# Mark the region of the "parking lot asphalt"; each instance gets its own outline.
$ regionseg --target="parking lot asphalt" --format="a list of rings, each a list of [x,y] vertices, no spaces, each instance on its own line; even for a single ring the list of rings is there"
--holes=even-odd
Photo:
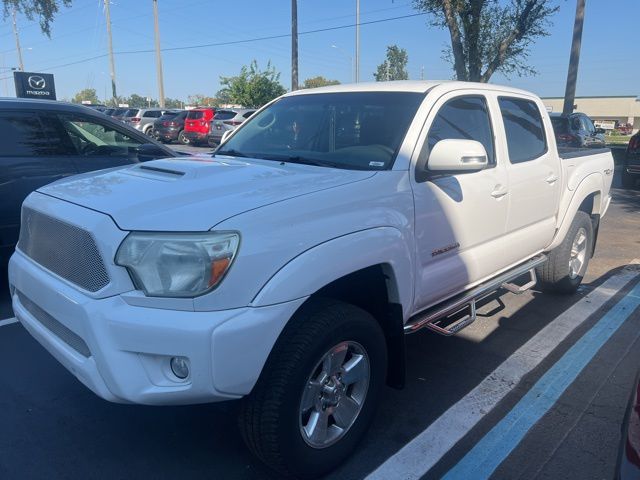
[[[614,189],[614,201],[602,223],[597,251],[580,292],[571,296],[548,295],[534,290],[519,296],[500,292],[480,310],[481,319],[455,337],[445,338],[423,331],[407,337],[407,384],[404,390],[387,389],[372,428],[350,460],[328,478],[350,479],[403,478],[590,479],[613,478],[622,419],[636,373],[640,367],[640,311],[637,307],[640,268],[629,264],[640,257],[640,191]],[[17,324],[0,324],[0,479],[136,479],[140,478],[223,479],[275,479],[246,451],[236,428],[236,402],[186,407],[150,407],[107,403],[86,389]],[[12,316],[6,292],[0,304],[0,320]]]

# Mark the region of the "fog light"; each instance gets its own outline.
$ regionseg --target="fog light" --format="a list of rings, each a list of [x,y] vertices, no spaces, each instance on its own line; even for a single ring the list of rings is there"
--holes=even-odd
[[[186,379],[189,375],[189,360],[185,357],[172,357],[170,362],[170,366],[172,371],[175,376],[181,379]]]

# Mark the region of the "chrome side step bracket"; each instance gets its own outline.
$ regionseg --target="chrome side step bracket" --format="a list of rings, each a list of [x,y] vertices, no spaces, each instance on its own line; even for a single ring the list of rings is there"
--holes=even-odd
[[[404,327],[405,334],[413,333],[423,328],[427,328],[439,334],[447,336],[454,335],[474,322],[477,318],[476,309],[476,303],[502,288],[514,294],[521,294],[535,286],[536,280],[535,268],[547,261],[546,255],[541,254],[517,266],[506,272],[501,274],[474,288],[413,316]],[[529,280],[522,285],[513,283],[516,279],[525,274],[529,274]],[[447,324],[447,320],[465,310],[469,311],[465,316]]]

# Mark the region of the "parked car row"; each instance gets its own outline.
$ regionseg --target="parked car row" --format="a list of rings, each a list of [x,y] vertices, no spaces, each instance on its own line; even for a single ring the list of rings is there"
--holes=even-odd
[[[154,137],[163,143],[178,142],[182,144],[191,144],[196,145],[207,144],[213,147],[219,144],[224,133],[233,130],[255,112],[255,109],[217,109],[213,107],[202,107],[189,110],[183,110],[152,108],[112,108],[100,110],[106,115],[121,121],[146,134]]]

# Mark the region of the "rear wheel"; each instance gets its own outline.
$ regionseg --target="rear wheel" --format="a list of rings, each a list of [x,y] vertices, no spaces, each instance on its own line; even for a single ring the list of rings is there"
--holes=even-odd
[[[539,287],[545,291],[565,293],[574,293],[580,285],[587,269],[593,247],[593,226],[590,215],[583,211],[578,211],[562,243],[549,253],[547,262],[536,269]]]
[[[185,136],[184,131],[180,131],[178,135],[178,142],[184,145],[186,145],[190,143],[190,140]]]
[[[373,416],[384,382],[386,371],[386,347],[384,335],[377,321],[366,312],[352,305],[328,299],[316,299],[305,304],[289,323],[276,344],[252,393],[243,400],[240,419],[240,430],[249,449],[261,460],[281,475],[299,478],[315,478],[332,470],[348,457],[364,434]]]

